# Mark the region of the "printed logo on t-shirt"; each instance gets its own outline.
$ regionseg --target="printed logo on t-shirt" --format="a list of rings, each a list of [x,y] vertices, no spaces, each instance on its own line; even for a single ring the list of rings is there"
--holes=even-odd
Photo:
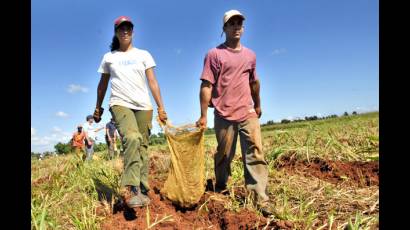
[[[118,65],[122,66],[126,66],[136,64],[137,62],[135,59],[133,60],[122,60],[118,62]]]

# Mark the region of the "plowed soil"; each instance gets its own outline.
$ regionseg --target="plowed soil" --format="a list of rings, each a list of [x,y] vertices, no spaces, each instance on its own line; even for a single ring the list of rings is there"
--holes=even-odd
[[[276,166],[279,169],[287,170],[288,173],[297,173],[310,176],[313,176],[335,184],[342,183],[346,183],[360,187],[373,186],[379,186],[379,161],[363,162],[343,162],[339,161],[325,160],[318,158],[310,159],[310,161],[306,160],[301,161],[291,157],[287,156],[277,161]]]
[[[162,197],[159,191],[163,183],[151,178],[151,186],[153,189],[148,192],[151,202],[148,208],[137,208],[133,209],[125,208],[124,205],[118,205],[114,213],[109,215],[101,226],[101,228],[106,230],[119,229],[147,229],[150,224],[152,229],[261,229],[267,225],[267,229],[291,229],[293,225],[288,221],[280,221],[268,223],[268,219],[262,216],[258,216],[254,211],[246,209],[242,209],[238,212],[232,211],[228,211],[225,207],[225,202],[230,199],[221,194],[208,191],[203,195],[198,205],[189,209],[180,208],[174,205],[168,200]],[[239,189],[235,193],[239,200],[245,200],[245,194],[244,189]],[[149,223],[147,220],[147,213],[149,213]],[[165,216],[165,221],[159,221],[164,218]]]

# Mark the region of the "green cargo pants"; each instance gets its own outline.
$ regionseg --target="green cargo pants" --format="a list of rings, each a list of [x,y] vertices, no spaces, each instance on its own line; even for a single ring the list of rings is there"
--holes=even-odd
[[[140,186],[144,186],[149,191],[148,174],[149,163],[148,154],[148,148],[150,132],[152,125],[153,110],[133,110],[122,106],[114,105],[110,109],[113,118],[117,129],[122,138],[122,143],[124,147],[124,171],[121,180],[121,186],[124,187],[130,185],[140,188]]]
[[[244,168],[244,172],[245,182],[247,190],[256,193],[258,202],[265,202],[269,199],[266,193],[266,189],[268,177],[267,163],[264,158],[264,154],[262,150],[261,133],[260,126],[258,118],[251,118],[242,122],[232,122],[215,115],[214,120],[215,133],[218,144],[216,153],[214,156],[214,161],[216,181],[216,187],[224,189],[231,173],[231,169],[230,165],[235,155],[238,134],[240,137],[240,143]]]

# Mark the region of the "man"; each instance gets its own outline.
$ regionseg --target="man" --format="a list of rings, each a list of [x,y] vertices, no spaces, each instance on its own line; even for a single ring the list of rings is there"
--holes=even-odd
[[[94,151],[94,145],[97,138],[96,137],[96,133],[101,130],[105,128],[104,127],[96,128],[93,124],[94,120],[93,115],[88,115],[86,118],[87,123],[84,123],[83,128],[84,131],[86,136],[85,142],[86,148],[87,157],[86,160],[92,160],[93,155]]]
[[[81,129],[83,128],[81,124],[77,126],[77,131],[73,133],[72,140],[72,146],[74,147],[76,156],[80,159],[83,160],[85,159],[84,149],[85,145],[85,141],[86,137],[85,132]]]
[[[234,157],[238,134],[240,139],[245,175],[245,182],[247,190],[253,194],[253,200],[261,209],[263,213],[269,214],[266,208],[268,200],[266,189],[268,178],[267,164],[262,151],[261,135],[259,119],[262,113],[259,92],[260,85],[256,71],[256,56],[254,52],[239,42],[244,30],[243,25],[245,18],[238,10],[230,10],[225,13],[223,19],[223,31],[226,36],[225,42],[217,47],[210,50],[205,57],[203,71],[200,79],[202,80],[200,91],[201,116],[196,124],[202,128],[207,128],[207,107],[214,107],[214,125],[217,142],[217,151],[214,157],[215,174],[216,178],[215,191],[222,192],[226,189],[228,179],[231,173],[230,163]]]
[[[109,121],[106,125],[105,131],[106,129],[105,138],[107,144],[109,156],[110,159],[113,159],[117,150],[116,146],[117,138],[117,130],[115,126],[115,122],[113,118],[111,118],[110,123]]]

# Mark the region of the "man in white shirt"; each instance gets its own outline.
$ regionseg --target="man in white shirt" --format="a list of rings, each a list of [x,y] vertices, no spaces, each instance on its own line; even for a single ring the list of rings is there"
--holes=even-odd
[[[88,115],[86,118],[87,122],[83,124],[83,129],[86,134],[86,138],[85,140],[87,156],[86,160],[92,160],[92,158],[94,151],[94,145],[97,138],[96,135],[97,132],[105,128],[103,127],[98,128],[93,125],[94,119],[92,115]]]

